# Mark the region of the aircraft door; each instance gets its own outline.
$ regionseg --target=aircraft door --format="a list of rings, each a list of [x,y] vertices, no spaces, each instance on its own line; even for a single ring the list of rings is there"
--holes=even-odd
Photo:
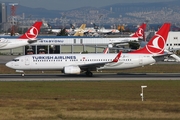
[[[25,57],[25,65],[30,65],[30,62],[29,57]]]

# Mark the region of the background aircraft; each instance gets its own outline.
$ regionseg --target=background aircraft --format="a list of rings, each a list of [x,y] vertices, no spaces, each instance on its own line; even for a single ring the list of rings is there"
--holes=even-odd
[[[99,54],[45,54],[27,55],[18,57],[7,63],[6,64],[7,67],[11,68],[23,73],[24,76],[24,70],[57,70],[61,71],[66,74],[80,74],[81,72],[85,72],[87,76],[91,76],[94,74],[90,71],[109,69],[125,69],[139,67],[141,66],[153,64],[158,61],[164,59],[164,56],[166,56],[169,54],[164,54],[164,49],[167,39],[168,34],[170,29],[170,23],[165,23],[160,29],[151,39],[145,47],[129,53],[123,53],[119,52],[118,54],[103,54],[105,53]]]
[[[115,29],[107,29],[103,27],[99,27],[94,23],[93,22],[94,28],[94,30],[88,31],[91,32],[92,31],[94,33],[95,30],[98,34],[106,34],[119,33],[120,31],[119,30],[114,28]]]
[[[117,29],[105,29],[104,27],[100,28],[98,27],[94,24],[93,23],[94,27],[90,27],[86,28],[86,26],[83,31],[84,31],[84,35],[85,34],[88,36],[98,36],[100,34],[108,34],[115,33],[119,33],[119,30]],[[66,31],[70,36],[73,35],[78,31],[79,31],[79,28],[75,28],[75,26],[71,24],[71,25],[70,29],[66,29]],[[47,30],[50,32],[58,34],[60,31],[61,33],[61,29],[55,29],[50,27],[52,26],[48,25],[50,28]]]
[[[42,24],[42,21],[38,21],[34,23],[28,30],[28,31],[21,36],[17,38],[1,38],[0,41],[0,49],[10,49],[19,47],[23,46],[28,45],[37,41],[37,38],[36,40],[38,33],[39,35],[40,28]]]
[[[122,39],[122,41],[120,42],[111,41],[113,42],[109,44],[108,47],[107,46],[109,52],[109,50],[122,50],[124,52],[129,52],[133,50],[134,50],[136,49],[126,48],[123,46],[129,46],[130,43],[128,42],[136,42],[136,44],[140,44],[141,47],[143,41],[143,44],[145,39],[144,37],[145,35],[144,33],[146,28],[146,24],[144,23],[142,23],[139,27],[135,32],[136,33],[131,34],[130,37],[122,37],[118,39]],[[97,48],[101,48],[106,49],[105,47],[98,46]],[[143,46],[144,47],[147,43],[147,41],[145,45],[144,43]],[[138,42],[140,43],[137,43]]]
[[[146,24],[144,23],[142,23],[138,28],[136,32],[130,35],[132,37],[137,37],[141,39],[145,39],[144,36],[145,38],[145,34]]]
[[[78,28],[73,27],[69,29],[63,29],[58,33],[57,34],[58,37],[60,33],[61,34],[60,32],[64,32],[69,36],[84,36],[86,24],[83,24]]]
[[[84,32],[86,25],[87,24],[82,24],[79,29],[75,30],[75,32],[73,36],[84,36]]]

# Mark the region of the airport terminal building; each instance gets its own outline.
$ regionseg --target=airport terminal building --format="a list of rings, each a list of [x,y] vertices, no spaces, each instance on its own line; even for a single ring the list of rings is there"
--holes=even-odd
[[[60,36],[39,36],[38,39],[38,41],[28,46],[26,46],[10,50],[1,50],[1,53],[6,54],[22,55],[27,54],[37,54],[41,53],[50,54],[57,53],[61,54],[66,53],[80,53],[84,52],[91,53],[102,53],[104,49],[105,48],[109,46],[114,45],[114,43],[119,44],[123,42],[127,41],[128,38],[108,38],[84,37],[72,37],[68,36],[64,37]],[[169,32],[168,38],[165,49],[171,50],[175,50],[180,49],[180,32],[175,32],[173,31]],[[138,39],[131,39],[132,41],[136,41]]]
[[[108,38],[84,37],[46,37],[46,38],[44,37],[31,45],[36,54],[37,52],[38,54],[38,50],[41,49],[45,49],[46,53],[79,53],[83,52],[98,53],[102,53],[103,49],[114,43],[119,43],[129,41],[138,41],[138,39],[136,38]]]

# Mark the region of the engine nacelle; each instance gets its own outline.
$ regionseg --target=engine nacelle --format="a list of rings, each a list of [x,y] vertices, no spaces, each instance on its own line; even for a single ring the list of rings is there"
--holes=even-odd
[[[108,47],[111,48],[113,47],[113,44],[108,44]]]
[[[80,70],[79,66],[68,66],[64,67],[64,73],[67,74],[80,74],[81,68]]]

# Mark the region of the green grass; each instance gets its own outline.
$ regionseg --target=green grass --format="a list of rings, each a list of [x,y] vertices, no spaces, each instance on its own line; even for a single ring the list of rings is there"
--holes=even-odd
[[[159,81],[158,79],[153,81],[111,81],[69,81],[37,82],[0,82],[0,120],[17,120],[21,119],[26,120],[33,120],[31,119],[40,120],[107,120],[180,120],[180,81]],[[136,68],[132,69],[111,71],[104,71],[102,72],[136,73],[178,73],[180,70],[180,64],[155,64],[155,65]],[[0,65],[0,74],[14,74],[15,70],[10,69],[4,66],[5,65]],[[141,91],[141,85],[148,85],[144,90],[145,101],[142,103],[140,95]],[[40,71],[26,71],[26,74],[32,73],[37,74],[42,72]],[[45,73],[61,73],[58,71],[45,71]]]
[[[14,120],[23,119],[30,120],[34,119],[53,120],[65,119],[66,120],[122,120],[161,120],[180,120],[180,81],[156,81],[83,81],[65,81],[43,82],[0,82],[0,119]],[[141,91],[141,85],[148,85],[144,90],[145,101],[142,103],[140,95]]]

